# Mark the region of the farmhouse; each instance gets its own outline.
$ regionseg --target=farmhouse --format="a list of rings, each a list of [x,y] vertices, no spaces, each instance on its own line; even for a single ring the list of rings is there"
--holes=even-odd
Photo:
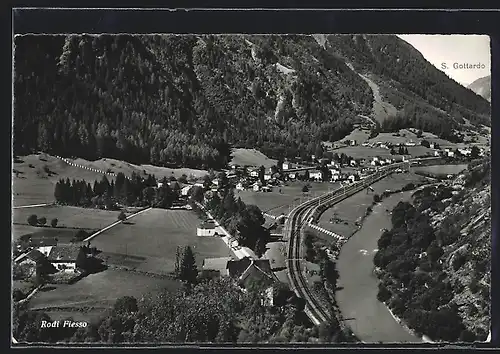
[[[76,268],[76,260],[80,252],[84,252],[79,246],[70,246],[56,246],[52,248],[47,258],[52,264],[55,268],[59,270],[70,271],[74,271]]]
[[[206,222],[198,226],[197,231],[197,236],[215,236],[216,234],[216,227],[214,223],[210,223]]]
[[[322,179],[322,175],[321,172],[315,171],[314,172],[310,172],[310,179],[314,180],[319,181]]]
[[[43,238],[39,239],[35,239],[30,241],[30,246],[39,251],[43,254],[47,256],[48,256],[50,252],[53,247],[57,246],[57,240],[53,239],[48,239]]]
[[[283,162],[282,167],[283,170],[287,170],[292,168],[291,164],[288,162]]]
[[[218,271],[220,276],[227,276],[229,275],[227,267],[229,261],[233,260],[232,259],[231,257],[221,257],[219,258],[208,258],[204,259],[202,267],[202,272],[204,272],[209,273],[214,271]]]
[[[45,258],[45,255],[39,251],[35,249],[33,250],[19,258],[17,261],[18,264],[26,264],[35,265],[43,259]]]
[[[271,269],[270,263],[268,259],[258,259],[256,260],[245,257],[239,260],[231,260],[227,262],[228,275],[232,278],[237,280],[239,285],[245,288],[252,282],[261,280],[267,285],[272,285],[276,279]]]

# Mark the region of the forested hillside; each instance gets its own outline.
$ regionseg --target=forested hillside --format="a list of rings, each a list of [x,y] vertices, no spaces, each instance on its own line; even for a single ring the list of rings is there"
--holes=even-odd
[[[392,212],[392,230],[385,232],[380,239],[378,245],[379,250],[374,259],[374,263],[379,269],[380,284],[378,298],[389,306],[396,315],[404,319],[410,328],[435,340],[456,341],[485,341],[490,327],[490,302],[491,223],[490,160],[487,159],[476,166],[472,166],[452,183],[428,186],[416,192],[412,204],[400,202]]]
[[[490,107],[487,101],[478,97],[472,92],[449,78],[425,59],[420,52],[404,41],[394,36],[366,35],[344,36],[335,35],[327,37],[325,44],[327,50],[337,53],[340,57],[352,64],[356,71],[370,75],[380,85],[382,94],[385,100],[395,106],[399,111],[396,117],[400,123],[396,125],[387,124],[385,130],[396,130],[400,127],[406,127],[410,126],[435,133],[444,138],[453,138],[453,129],[457,129],[465,122],[464,118],[468,120],[475,125],[479,124],[490,125]]]
[[[418,126],[425,120],[428,129],[445,137],[450,136],[462,117],[468,118],[471,122],[488,124],[489,106],[487,102],[442,75],[410,47],[394,36],[329,36],[325,48],[310,36],[167,36],[96,36],[16,36],[15,41],[15,85],[14,142],[15,152],[20,154],[35,150],[94,159],[105,157],[158,165],[198,167],[222,167],[229,161],[230,147],[257,148],[272,158],[306,156],[321,151],[321,141],[341,139],[351,131],[358,114],[370,115],[373,98],[371,90],[365,81],[345,63],[347,59],[359,70],[373,72],[382,80],[395,81],[398,87],[390,92],[411,92],[403,101],[416,104],[425,117],[407,119],[404,124]],[[448,112],[438,114],[429,104]]]

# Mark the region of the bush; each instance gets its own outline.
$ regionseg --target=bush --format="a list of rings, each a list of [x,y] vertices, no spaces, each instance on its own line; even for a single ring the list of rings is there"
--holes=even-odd
[[[124,222],[122,221],[126,220],[126,216],[124,212],[122,210],[118,216],[118,220]]]
[[[58,219],[56,218],[55,218],[51,220],[51,226],[54,228],[56,228],[58,223]]]
[[[379,283],[378,287],[378,291],[377,298],[379,301],[384,303],[391,298],[391,292],[381,283]]]
[[[473,278],[470,283],[469,286],[470,291],[474,294],[478,292],[480,290],[479,287],[478,280],[475,278]]]
[[[79,230],[76,234],[74,238],[77,241],[82,241],[88,237],[89,235],[87,231],[83,230]]]
[[[402,189],[402,191],[409,191],[415,189],[415,187],[414,183],[409,183],[405,185]]]
[[[380,202],[381,201],[381,197],[377,194],[376,193],[373,197],[373,202],[376,203]]]
[[[454,271],[457,271],[465,264],[466,260],[466,256],[462,254],[458,254],[453,257],[452,266]]]
[[[45,225],[47,221],[46,217],[42,217],[36,221],[38,221],[38,224],[43,225]]]
[[[472,332],[470,330],[464,329],[460,334],[459,341],[464,342],[474,342],[476,339],[476,335]]]
[[[303,194],[304,193],[307,193],[309,190],[310,189],[306,186],[308,185],[304,185],[302,189]]]
[[[29,216],[27,220],[28,224],[32,226],[36,226],[38,223],[38,219],[36,214],[33,214]]]

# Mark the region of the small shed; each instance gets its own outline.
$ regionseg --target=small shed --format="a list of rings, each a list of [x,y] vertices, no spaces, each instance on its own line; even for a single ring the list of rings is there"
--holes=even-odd
[[[215,236],[216,232],[216,225],[213,223],[203,222],[205,223],[200,224],[197,229],[197,236]]]

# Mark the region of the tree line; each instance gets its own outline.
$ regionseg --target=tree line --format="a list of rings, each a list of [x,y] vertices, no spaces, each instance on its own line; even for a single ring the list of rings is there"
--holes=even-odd
[[[102,177],[101,181],[95,180],[93,186],[84,180],[77,180],[61,179],[55,184],[54,195],[57,203],[61,204],[88,207],[98,207],[117,210],[117,203],[128,206],[152,206],[162,208],[168,208],[172,206],[172,203],[180,197],[180,185],[175,181],[172,188],[166,176],[161,180],[161,184],[158,188],[158,183],[153,175],[148,175],[144,178],[133,172],[130,179],[126,178],[122,172],[117,174],[116,179],[110,182],[106,176]]]

